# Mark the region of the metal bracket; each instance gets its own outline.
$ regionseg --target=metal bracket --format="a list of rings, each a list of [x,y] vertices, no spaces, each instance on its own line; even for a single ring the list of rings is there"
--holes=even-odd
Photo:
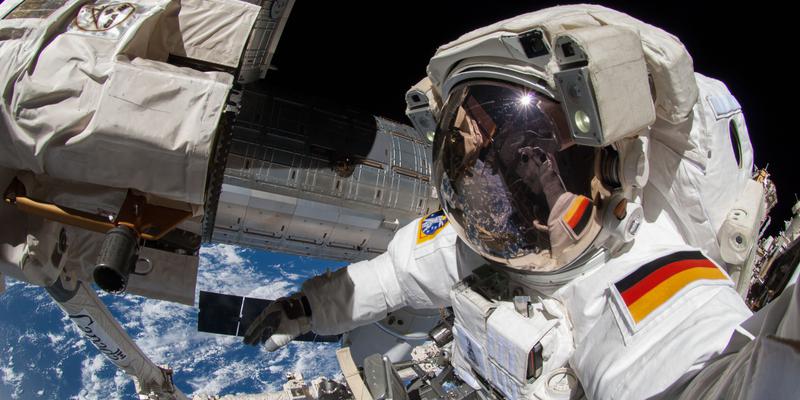
[[[46,202],[33,199],[28,197],[24,184],[15,177],[4,193],[4,199],[6,203],[16,206],[18,210],[47,219],[88,230],[101,233],[105,233],[116,226],[125,225],[136,231],[141,239],[150,240],[158,240],[191,215],[190,211],[180,210],[167,207],[149,204],[144,196],[135,194],[130,189],[115,219],[111,220],[101,215],[96,215]]]

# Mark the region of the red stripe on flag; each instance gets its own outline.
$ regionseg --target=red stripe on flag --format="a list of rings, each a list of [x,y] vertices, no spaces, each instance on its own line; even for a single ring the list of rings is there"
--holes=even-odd
[[[717,268],[709,259],[698,259],[696,260],[683,260],[670,263],[665,265],[653,272],[643,279],[622,293],[621,294],[624,301],[629,306],[645,294],[670,277],[680,272],[688,269],[697,267],[712,268]]]
[[[573,214],[568,222],[569,226],[574,230],[584,213],[589,203],[589,199],[581,196],[580,200],[581,202],[577,210]]]

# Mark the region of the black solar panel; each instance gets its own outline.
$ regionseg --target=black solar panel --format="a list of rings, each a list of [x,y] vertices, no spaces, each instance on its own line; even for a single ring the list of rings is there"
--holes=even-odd
[[[200,291],[199,298],[198,331],[205,332],[229,335],[237,335],[237,330],[240,320],[239,315],[241,308],[243,297],[202,291]]]
[[[254,298],[244,298],[244,303],[242,309],[240,323],[240,332],[242,332],[241,336],[245,333],[252,322],[261,312],[265,308],[273,301]]]

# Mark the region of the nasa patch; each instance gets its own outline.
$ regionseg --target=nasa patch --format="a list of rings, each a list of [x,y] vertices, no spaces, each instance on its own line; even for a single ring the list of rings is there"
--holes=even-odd
[[[442,210],[430,214],[421,220],[418,229],[417,244],[420,244],[432,239],[446,226],[448,222],[447,217]]]

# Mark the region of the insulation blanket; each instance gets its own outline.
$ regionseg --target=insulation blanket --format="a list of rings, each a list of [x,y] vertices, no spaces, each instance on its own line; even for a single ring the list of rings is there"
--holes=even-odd
[[[221,72],[202,72],[167,64],[167,55],[181,42],[178,15],[180,6],[177,1],[161,0],[118,2],[100,1],[67,1],[43,19],[7,16],[0,21],[0,91],[0,166],[16,170],[26,170],[60,180],[86,183],[119,189],[132,188],[156,196],[198,205],[204,202],[205,182],[217,126],[233,81],[232,75]]]

